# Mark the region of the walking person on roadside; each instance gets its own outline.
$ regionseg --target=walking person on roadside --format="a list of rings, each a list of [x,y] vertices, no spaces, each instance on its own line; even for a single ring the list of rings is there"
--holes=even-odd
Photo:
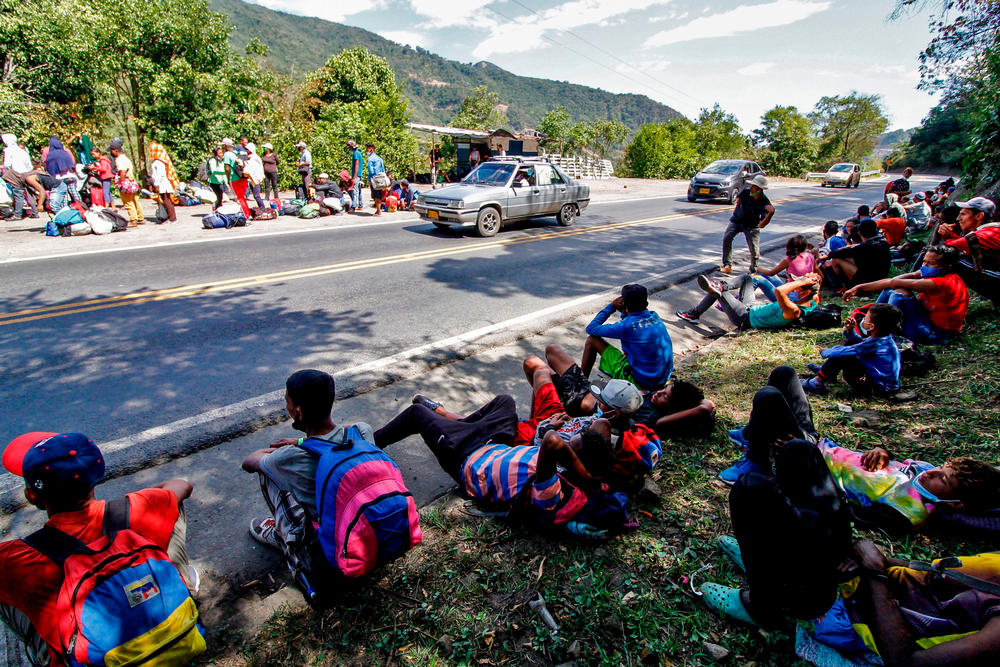
[[[225,151],[222,146],[216,146],[211,157],[207,160],[209,185],[216,197],[216,201],[213,210],[217,209],[222,205],[223,199],[223,195],[227,180],[226,170],[224,160]]]
[[[246,173],[253,196],[259,208],[264,208],[264,203],[261,198],[261,185],[264,181],[265,177],[264,165],[260,157],[257,153],[256,145],[251,142],[246,144],[245,149],[247,150],[246,161]]]
[[[111,205],[113,201],[111,194],[111,186],[113,174],[110,157],[95,147],[91,147],[90,154],[92,159],[87,168],[92,175],[100,182],[100,186],[91,187],[91,200],[93,205],[102,207]]]
[[[45,168],[50,175],[66,183],[71,203],[80,201],[79,186],[76,176],[76,162],[72,155],[63,145],[56,135],[52,135],[49,140],[49,149],[45,158]]]
[[[145,223],[138,199],[138,194],[140,187],[135,175],[135,168],[129,157],[123,152],[121,140],[113,140],[109,148],[109,152],[114,159],[113,163],[115,170],[115,182],[129,218],[128,227],[134,227]]]
[[[162,222],[177,222],[175,206],[172,198],[175,191],[179,186],[178,176],[167,151],[163,144],[152,140],[149,145],[150,173],[153,186],[159,197],[160,202],[167,212],[167,219]]]
[[[262,145],[264,153],[260,158],[262,162],[264,170],[264,193],[266,199],[279,198],[278,181],[278,169],[279,159],[271,143],[266,143]]]
[[[749,181],[749,187],[741,191],[737,197],[737,203],[723,237],[722,262],[721,273],[732,274],[732,242],[737,234],[742,233],[746,238],[751,257],[749,273],[755,273],[760,256],[759,245],[760,232],[772,219],[775,209],[763,191],[769,188],[768,179],[759,174]]]
[[[223,138],[222,144],[226,151],[223,158],[227,177],[239,204],[247,220],[251,219],[252,215],[246,200],[246,194],[248,186],[248,181],[244,172],[245,163],[236,153],[234,149],[233,140],[229,138]]]
[[[380,216],[382,212],[382,201],[385,190],[389,184],[389,180],[386,174],[386,170],[384,162],[380,156],[375,152],[375,147],[373,143],[366,143],[366,150],[368,154],[367,163],[366,163],[371,191],[371,195],[375,204],[375,216]]]
[[[347,143],[348,150],[352,151],[350,176],[351,182],[352,207],[354,212],[358,212],[363,208],[362,191],[362,173],[364,161],[364,157],[355,140],[349,139]]]
[[[303,199],[308,199],[310,189],[312,182],[312,170],[313,160],[311,154],[304,141],[299,141],[296,146],[300,151],[299,161],[296,164],[298,173],[301,178],[303,190]]]

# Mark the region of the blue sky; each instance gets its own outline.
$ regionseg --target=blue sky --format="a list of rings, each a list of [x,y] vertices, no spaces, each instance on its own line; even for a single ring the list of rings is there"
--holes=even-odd
[[[464,62],[489,61],[514,73],[590,85],[614,92],[641,92],[692,117],[715,101],[737,116],[746,132],[758,127],[760,114],[776,105],[794,105],[807,112],[822,95],[845,94],[852,90],[881,94],[893,129],[917,126],[937,99],[916,88],[918,77],[917,55],[930,39],[926,14],[917,12],[890,23],[887,17],[895,4],[893,0],[756,0],[750,3],[725,0],[371,0],[359,3],[337,3],[315,0],[252,0],[267,7],[361,27],[398,42],[421,47],[445,57]]]

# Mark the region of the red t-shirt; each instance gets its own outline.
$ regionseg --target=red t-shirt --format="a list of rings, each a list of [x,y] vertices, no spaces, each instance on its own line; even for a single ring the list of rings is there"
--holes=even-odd
[[[61,567],[20,540],[11,540],[0,543],[0,603],[14,606],[26,615],[36,630],[49,646],[55,665],[61,665],[56,602],[63,577]],[[146,489],[138,492],[127,494],[130,507],[130,528],[166,550],[179,514],[177,495],[166,489]],[[102,535],[105,504],[104,500],[94,500],[83,510],[55,514],[45,524],[54,527],[86,543],[97,540]]]
[[[952,273],[930,278],[935,284],[944,288],[934,293],[920,293],[918,297],[928,314],[930,321],[939,328],[948,331],[961,331],[968,307],[969,295],[967,287],[959,275]]]
[[[983,250],[983,265],[987,268],[995,268],[1000,265],[1000,224],[989,224],[975,230],[975,234],[980,245]],[[970,256],[971,250],[965,237],[958,237],[951,232],[945,244],[955,247],[963,253]],[[946,236],[942,232],[942,237]]]
[[[884,234],[887,242],[891,245],[897,245],[903,238],[905,234],[906,222],[903,218],[891,217],[893,218],[884,218],[876,221],[877,226]]]

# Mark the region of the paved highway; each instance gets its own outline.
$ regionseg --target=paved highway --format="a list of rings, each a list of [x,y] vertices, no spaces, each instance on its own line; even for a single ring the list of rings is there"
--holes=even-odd
[[[731,207],[671,197],[592,205],[572,227],[562,228],[549,218],[512,225],[491,239],[437,231],[432,225],[412,221],[395,226],[342,228],[220,243],[158,247],[0,265],[0,284],[4,305],[0,319],[1,441],[28,430],[80,430],[103,442],[281,388],[289,372],[307,366],[336,371],[678,267],[695,260],[716,258]],[[778,213],[761,238],[766,243],[853,213],[858,204],[880,198],[882,183],[871,183],[850,191],[824,190],[815,185],[778,187],[769,191]],[[734,248],[745,247],[738,236]]]

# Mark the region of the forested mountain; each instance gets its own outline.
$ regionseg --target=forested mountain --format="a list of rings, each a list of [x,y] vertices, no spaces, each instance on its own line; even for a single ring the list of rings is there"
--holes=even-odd
[[[253,37],[268,47],[267,61],[275,71],[297,78],[323,65],[330,56],[346,48],[361,46],[386,59],[392,67],[408,101],[414,122],[444,124],[451,120],[472,87],[484,85],[498,92],[514,129],[534,126],[549,109],[561,105],[566,108],[574,122],[616,118],[634,132],[644,123],[668,121],[682,114],[643,95],[611,93],[590,87],[544,79],[518,76],[487,62],[468,64],[446,59],[419,48],[415,49],[389,41],[369,31],[332,22],[275,11],[239,0],[210,0],[211,9],[227,14],[235,27],[229,40],[241,54]]]

